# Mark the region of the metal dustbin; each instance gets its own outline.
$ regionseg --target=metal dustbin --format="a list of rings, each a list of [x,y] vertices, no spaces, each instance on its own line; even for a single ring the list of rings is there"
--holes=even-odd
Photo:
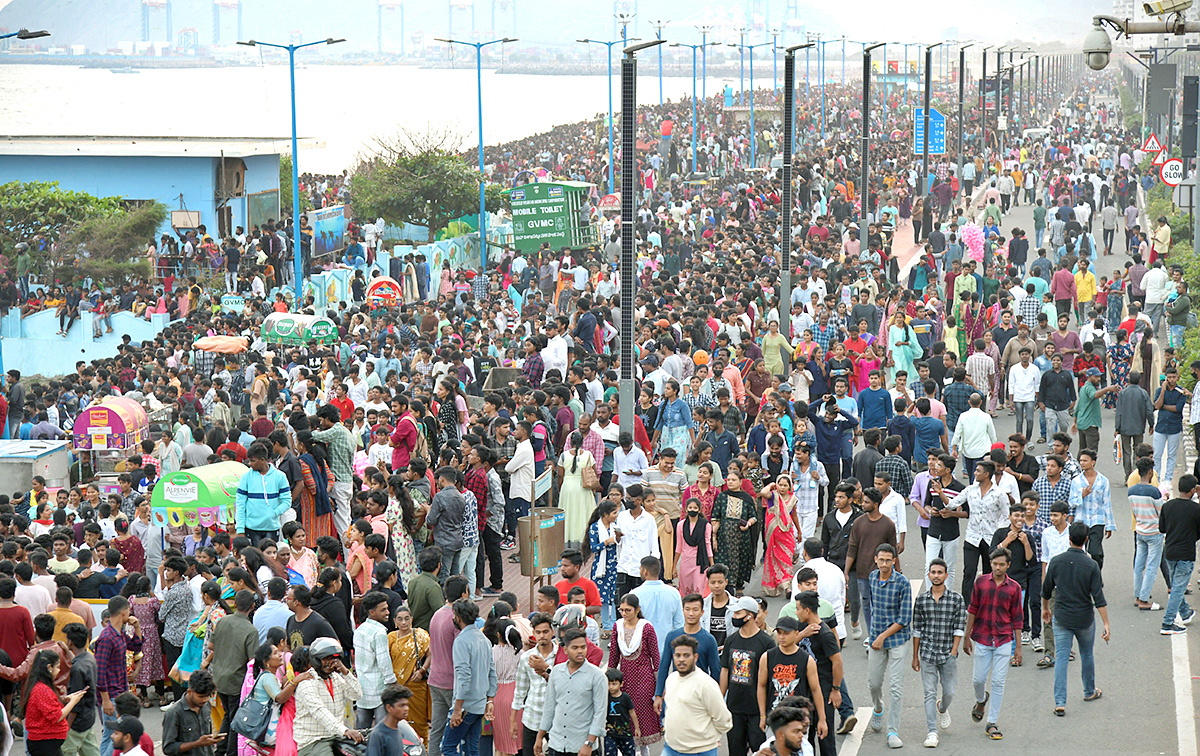
[[[518,538],[521,545],[520,558],[520,567],[522,576],[534,578],[553,574],[558,571],[561,554],[565,546],[565,511],[559,508],[549,507],[532,508],[530,515],[518,518]]]

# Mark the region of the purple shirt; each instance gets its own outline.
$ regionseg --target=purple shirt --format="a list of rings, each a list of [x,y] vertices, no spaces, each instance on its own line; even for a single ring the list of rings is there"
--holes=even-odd
[[[1052,342],[1056,345],[1056,354],[1062,354],[1063,358],[1063,369],[1068,372],[1072,372],[1075,359],[1075,354],[1063,354],[1064,349],[1082,350],[1082,345],[1080,339],[1077,333],[1073,331],[1069,331],[1064,335],[1056,330],[1051,336]]]
[[[430,640],[430,666],[428,680],[430,686],[447,690],[452,690],[454,686],[454,669],[452,649],[454,641],[459,633],[453,622],[453,612],[450,606],[446,605],[436,611],[431,618],[429,630]]]

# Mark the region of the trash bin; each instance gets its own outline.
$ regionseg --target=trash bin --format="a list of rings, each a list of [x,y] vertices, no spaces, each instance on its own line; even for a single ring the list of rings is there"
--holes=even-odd
[[[521,547],[520,556],[520,566],[522,577],[539,577],[556,573],[565,542],[565,511],[559,508],[549,507],[532,508],[530,515],[518,518],[518,536]]]

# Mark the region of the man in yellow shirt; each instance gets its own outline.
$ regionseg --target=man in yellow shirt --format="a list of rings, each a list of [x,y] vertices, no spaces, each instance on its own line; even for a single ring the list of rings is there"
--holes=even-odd
[[[1083,323],[1094,300],[1097,292],[1097,283],[1095,275],[1090,271],[1090,262],[1086,256],[1081,256],[1074,275],[1076,283],[1076,314],[1078,323]]]

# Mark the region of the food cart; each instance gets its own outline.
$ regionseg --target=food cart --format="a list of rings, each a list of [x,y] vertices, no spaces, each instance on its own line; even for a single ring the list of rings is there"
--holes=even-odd
[[[396,307],[403,303],[403,298],[400,284],[393,278],[386,276],[379,276],[372,279],[366,290],[366,299],[371,308]]]
[[[165,527],[192,526],[197,525],[226,527],[235,519],[235,498],[238,482],[250,468],[238,462],[227,461],[179,471],[166,475],[155,485],[151,498],[151,516],[153,525]]]
[[[150,437],[150,418],[145,408],[135,400],[119,396],[109,396],[81,411],[73,426],[72,445],[78,455],[90,455],[90,463],[92,470],[101,475],[114,473],[116,464],[132,455],[140,454],[140,441]]]

